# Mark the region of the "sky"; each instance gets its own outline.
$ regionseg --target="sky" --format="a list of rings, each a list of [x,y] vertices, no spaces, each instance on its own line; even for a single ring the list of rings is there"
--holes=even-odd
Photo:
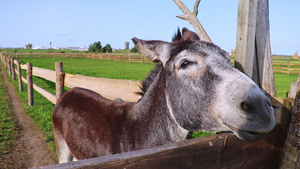
[[[134,47],[131,38],[135,37],[146,40],[157,40],[170,41],[177,29],[185,27],[194,31],[194,29],[189,22],[177,18],[176,15],[181,15],[182,12],[176,4],[171,0],[61,0],[10,0],[0,0],[0,47],[23,47],[30,42],[34,46],[40,46],[49,47],[52,41],[52,47],[87,47],[91,44],[97,41],[101,42],[102,46],[109,44],[114,48],[119,48],[124,49],[126,41],[130,42],[130,48]],[[300,55],[300,0],[269,0],[271,50],[273,54],[284,55],[293,55],[297,50]],[[237,20],[238,0],[202,0],[199,6],[198,18],[201,23],[214,43],[229,52],[235,48],[237,24]],[[192,11],[195,0],[181,0]]]

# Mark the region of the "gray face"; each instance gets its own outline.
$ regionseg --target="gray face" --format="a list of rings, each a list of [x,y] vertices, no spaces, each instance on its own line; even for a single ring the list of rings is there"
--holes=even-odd
[[[197,40],[189,40],[170,43],[159,41],[145,41],[137,39],[132,39],[140,51],[151,60],[161,61],[166,79],[166,87],[165,92],[168,108],[170,113],[177,123],[184,129],[194,131],[202,130],[211,131],[232,131],[240,138],[249,141],[253,141],[262,138],[265,134],[273,129],[275,124],[273,109],[269,100],[252,80],[230,65],[228,54],[215,45]]]

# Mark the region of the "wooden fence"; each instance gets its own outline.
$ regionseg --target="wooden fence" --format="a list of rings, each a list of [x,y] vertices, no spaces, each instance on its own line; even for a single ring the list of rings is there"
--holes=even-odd
[[[55,104],[57,100],[62,93],[64,86],[71,88],[76,87],[80,87],[92,90],[110,99],[120,98],[126,101],[136,101],[141,97],[134,93],[139,90],[139,81],[125,80],[114,79],[100,78],[91,77],[79,75],[74,75],[63,72],[63,64],[60,62],[56,62],[55,71],[37,67],[34,67],[29,63],[21,65],[19,61],[15,60],[11,57],[6,57],[3,55],[1,55],[1,59],[12,78],[16,80],[16,73],[18,77],[19,86],[19,90],[22,91],[23,89],[22,85],[22,81],[28,85],[28,104],[33,106],[33,89],[34,89],[43,96],[50,101]],[[32,82],[32,76],[40,77],[52,82],[56,83],[56,93],[55,95],[38,86]],[[27,74],[26,79],[21,73],[21,69],[26,70]],[[14,68],[16,64],[17,69]]]
[[[53,59],[61,57],[72,59],[73,58],[80,58],[93,59],[111,61],[121,62],[136,63],[149,64],[153,63],[140,54],[134,53],[103,53],[99,54],[81,53],[2,53],[6,56],[11,57],[18,59],[25,58],[33,58],[37,59],[42,58],[53,58]],[[273,66],[274,72],[279,73],[283,73],[288,75],[293,74],[299,74],[300,72],[300,62],[298,61],[290,61],[289,59],[291,58],[283,57],[274,57],[273,60]],[[235,58],[231,57],[230,61],[233,65],[234,63],[234,59]],[[288,61],[284,61],[284,60],[288,60]]]
[[[196,139],[188,140],[181,142],[169,144],[164,146],[114,155],[79,161],[73,163],[42,167],[45,168],[88,168],[92,167],[101,168],[165,168],[234,168],[238,168],[242,167],[247,168],[259,167],[264,168],[276,168],[279,163],[280,155],[282,154],[284,143],[287,133],[287,127],[289,122],[291,106],[294,100],[275,98],[271,98],[273,107],[275,112],[276,121],[277,125],[274,131],[270,133],[268,137],[262,140],[255,142],[245,142],[239,139],[235,136],[229,133],[218,134]],[[63,72],[62,62],[56,62],[56,71],[49,70],[32,66],[30,63],[21,65],[19,61],[15,60],[11,57],[6,57],[1,54],[1,59],[12,78],[16,80],[17,76],[19,83],[19,90],[23,90],[22,81],[28,85],[28,104],[33,105],[32,89],[34,89],[50,101],[55,104],[57,100],[63,92],[63,86],[71,87],[83,87],[97,92],[106,97],[113,99],[118,97],[130,101],[137,101],[139,97],[133,93],[139,90],[137,81],[107,79],[68,74]],[[49,92],[32,83],[32,75],[37,76],[56,83],[56,95]],[[27,79],[21,75],[21,69],[26,69],[27,75]]]
[[[300,62],[298,61],[287,61],[279,60],[281,61],[275,60],[273,60],[273,64],[274,72],[288,74],[288,75],[293,74],[299,74],[300,70]]]
[[[138,53],[102,53],[98,54],[82,53],[2,53],[4,56],[11,57],[18,59],[25,58],[32,58],[36,59],[41,58],[51,58],[55,59],[56,57],[59,58],[59,57],[72,59],[73,58],[78,58],[93,59],[111,61],[122,62],[135,63],[150,64],[154,63],[152,62],[147,59],[142,55]],[[230,61],[233,65],[234,61],[234,58],[231,58]]]
[[[141,64],[149,63],[153,63],[147,59],[145,59],[145,57],[138,53],[102,53],[98,54],[88,53],[2,53],[6,56],[11,57],[18,59],[23,58],[36,58],[34,59],[43,58],[51,58],[55,59],[57,57],[62,57],[71,59],[74,58],[79,58],[94,59],[112,61],[122,62],[137,63],[143,63]]]

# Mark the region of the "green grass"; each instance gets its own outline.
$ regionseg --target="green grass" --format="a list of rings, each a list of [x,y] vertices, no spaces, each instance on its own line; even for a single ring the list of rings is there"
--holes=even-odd
[[[35,60],[31,58],[22,58],[21,61],[22,64],[25,64],[29,62],[36,67],[40,67],[53,70],[55,69],[55,62],[63,62],[63,66],[64,72],[72,74],[79,74],[88,76],[99,77],[111,78],[118,79],[143,80],[154,66],[153,64],[128,63],[122,62],[109,61],[97,60],[78,58],[69,59],[67,58],[55,58],[54,60],[51,58],[39,58]]]
[[[34,105],[32,106],[28,106],[27,87],[27,85],[23,83],[23,88],[25,89],[21,92],[19,92],[18,88],[18,84],[17,80],[13,81],[10,76],[7,75],[7,76],[9,80],[13,85],[16,92],[22,103],[22,105],[28,115],[32,118],[39,129],[43,134],[47,143],[53,151],[54,153],[55,151],[55,146],[53,133],[51,115],[52,117],[52,111],[54,107],[54,104],[49,101],[37,92],[34,90],[33,94],[34,96]],[[34,78],[40,87],[53,92],[55,86],[47,84],[49,83],[42,82],[43,80],[42,79]]]
[[[11,147],[11,143],[15,138],[16,129],[16,125],[12,115],[10,111],[10,107],[6,90],[4,86],[2,77],[0,75],[0,155],[6,154],[6,153],[10,151]]]
[[[0,49],[0,52],[9,53],[9,52],[12,53],[86,53],[85,51],[71,50],[61,50],[63,49],[58,50],[50,49],[52,50],[46,49],[30,49],[14,48],[16,49],[10,48],[2,48],[4,49]]]
[[[293,74],[288,75],[286,74],[278,73],[274,73],[275,83],[277,95],[277,97],[284,97],[282,98],[286,97],[286,95],[290,88],[291,82],[296,81],[298,76],[299,75]]]

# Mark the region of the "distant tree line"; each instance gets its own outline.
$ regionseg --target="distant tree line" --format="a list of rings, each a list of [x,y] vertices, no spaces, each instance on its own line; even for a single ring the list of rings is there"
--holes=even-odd
[[[88,52],[91,53],[110,53],[112,52],[112,48],[110,44],[105,45],[107,46],[102,47],[101,42],[99,41],[95,42],[94,43],[89,45]],[[124,50],[120,50],[124,52],[138,53],[139,52],[137,48],[134,46],[133,48],[129,50],[127,48],[126,51]]]
[[[89,45],[88,52],[93,53],[111,53],[112,51],[111,45],[109,44],[105,45],[107,46],[102,47],[101,42],[99,41],[95,42],[94,43]]]
[[[32,49],[32,47],[33,45],[29,43],[30,44],[28,44],[24,47],[27,49]]]

